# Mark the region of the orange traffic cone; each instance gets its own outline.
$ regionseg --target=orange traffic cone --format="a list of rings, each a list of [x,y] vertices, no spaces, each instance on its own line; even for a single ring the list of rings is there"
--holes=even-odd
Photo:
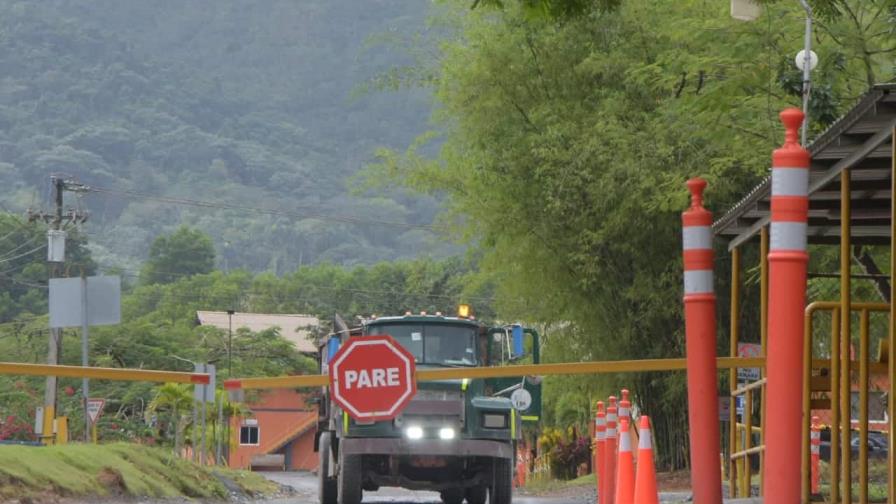
[[[629,432],[629,419],[624,417],[620,419],[620,424],[617,469],[617,478],[615,488],[615,504],[632,504],[634,499],[635,473],[631,442],[631,438]]]
[[[634,495],[634,504],[658,504],[659,500],[656,479],[655,467],[653,455],[652,439],[649,418],[645,415],[640,416],[639,435],[639,447]]]
[[[597,504],[606,504],[605,493],[603,487],[606,482],[606,478],[604,466],[604,456],[606,440],[606,421],[603,401],[598,401],[597,406],[595,432],[594,459],[594,471],[596,478],[597,500]]]

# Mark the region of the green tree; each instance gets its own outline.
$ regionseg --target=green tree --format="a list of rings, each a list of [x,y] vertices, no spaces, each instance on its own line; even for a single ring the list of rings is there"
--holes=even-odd
[[[149,257],[141,272],[141,282],[146,284],[161,283],[170,283],[181,277],[209,273],[214,269],[215,259],[215,251],[211,238],[200,230],[192,229],[186,226],[182,226],[169,235],[161,235],[154,240],[149,251]]]
[[[184,418],[183,413],[189,410],[193,402],[192,386],[184,384],[167,383],[160,386],[156,389],[155,395],[148,407],[148,412],[152,413],[163,412],[169,412],[168,430],[173,429],[173,438],[174,452],[177,456],[181,453]]]
[[[777,111],[800,101],[789,84],[793,55],[802,45],[802,9],[790,2],[767,3],[761,23],[743,23],[730,19],[727,4],[687,0],[625,0],[616,10],[588,9],[568,19],[532,18],[525,7],[505,1],[503,11],[456,9],[447,23],[459,27],[459,40],[440,44],[439,68],[432,81],[439,106],[436,116],[442,133],[425,135],[403,154],[381,150],[381,163],[370,168],[368,183],[399,183],[432,194],[447,194],[445,222],[453,224],[454,236],[473,247],[484,277],[498,287],[496,305],[500,317],[547,325],[545,357],[554,361],[678,357],[685,353],[681,305],[680,212],[687,204],[686,179],[697,174],[709,180],[708,206],[723,210],[767,173],[769,154],[783,139]],[[553,378],[556,393],[547,409],[560,422],[587,415],[593,399],[629,387],[643,411],[654,415],[661,462],[669,468],[687,465],[687,445],[684,374],[644,373],[579,380]],[[867,87],[865,67],[869,60],[875,75],[892,78],[894,69],[885,53],[859,54],[855,45],[818,31],[815,51],[843,56],[823,59],[814,76],[816,112],[811,131],[819,132]],[[846,17],[833,17],[829,23],[851,34],[857,30]],[[849,2],[855,8],[866,9],[869,21],[883,4]],[[870,47],[878,47],[889,32],[880,30]],[[423,155],[438,148],[437,158]],[[721,337],[719,352],[728,351]]]

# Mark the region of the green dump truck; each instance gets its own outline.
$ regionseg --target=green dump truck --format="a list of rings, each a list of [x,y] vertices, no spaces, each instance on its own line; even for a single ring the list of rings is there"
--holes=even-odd
[[[521,439],[523,422],[537,422],[541,413],[541,386],[538,377],[460,379],[418,383],[416,394],[399,416],[390,421],[356,422],[329,397],[325,388],[319,406],[319,419],[316,448],[319,454],[319,496],[321,504],[359,504],[363,494],[387,486],[439,492],[444,504],[510,504],[512,500],[512,478],[518,443]],[[469,316],[469,308],[462,305],[457,316],[430,315],[424,314],[365,319],[358,327],[349,327],[337,315],[333,332],[320,346],[321,373],[327,374],[329,360],[341,344],[351,337],[388,334],[415,356],[417,369],[498,366],[520,361],[539,362],[539,344],[537,332],[517,326],[489,327]]]

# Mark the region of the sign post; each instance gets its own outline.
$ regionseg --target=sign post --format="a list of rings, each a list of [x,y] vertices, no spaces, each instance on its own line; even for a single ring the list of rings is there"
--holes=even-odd
[[[54,278],[49,280],[49,324],[51,328],[81,327],[82,337],[82,367],[88,367],[89,343],[89,325],[114,325],[120,323],[120,303],[121,287],[120,276],[94,276],[78,278]],[[86,411],[89,395],[89,380],[85,376],[82,380],[82,390],[83,404]],[[91,425],[85,415],[85,442],[89,438]]]
[[[334,401],[355,420],[368,421],[378,421],[391,420],[399,414],[416,393],[415,366],[415,357],[388,335],[350,338],[332,358],[329,370],[330,392]]]
[[[86,401],[86,410],[92,434],[92,439],[93,443],[97,443],[97,429],[96,424],[98,419],[101,415],[105,404],[105,399],[97,398],[88,398]]]

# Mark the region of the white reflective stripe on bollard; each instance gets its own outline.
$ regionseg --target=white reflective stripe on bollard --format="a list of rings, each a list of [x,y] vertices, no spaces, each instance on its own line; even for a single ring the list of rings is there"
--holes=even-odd
[[[696,294],[713,293],[713,274],[712,270],[697,270],[688,271],[684,271],[684,294]]]
[[[771,224],[770,237],[770,250],[796,250],[805,251],[807,238],[807,222],[772,222]]]
[[[685,226],[682,231],[683,241],[683,250],[712,249],[712,234],[709,226]]]
[[[804,168],[795,168],[773,167],[772,172],[772,183],[771,196],[808,196],[809,169]]]

